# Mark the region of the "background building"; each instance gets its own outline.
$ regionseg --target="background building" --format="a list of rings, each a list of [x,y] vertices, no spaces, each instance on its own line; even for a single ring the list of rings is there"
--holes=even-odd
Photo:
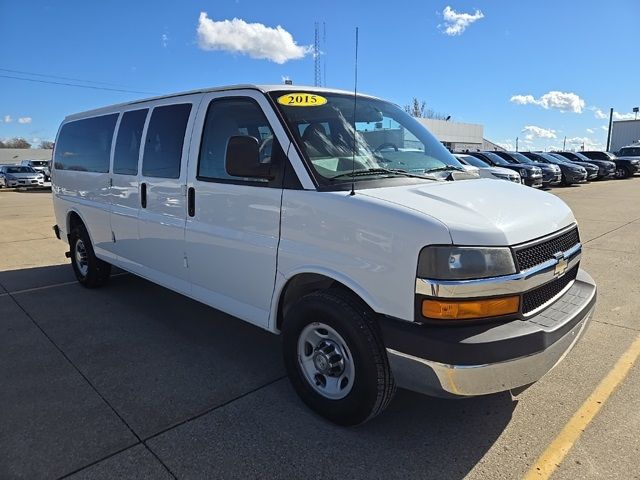
[[[615,152],[625,146],[640,142],[640,119],[636,120],[630,120],[614,121],[612,124],[610,151]]]
[[[0,164],[15,164],[19,163],[23,160],[51,160],[53,150],[49,149],[22,149],[0,148]]]
[[[415,118],[421,123],[439,140],[450,150],[456,152],[462,152],[466,150],[474,151],[483,150],[504,150],[503,148],[483,137],[483,125],[479,124],[463,123],[442,120],[423,118]]]

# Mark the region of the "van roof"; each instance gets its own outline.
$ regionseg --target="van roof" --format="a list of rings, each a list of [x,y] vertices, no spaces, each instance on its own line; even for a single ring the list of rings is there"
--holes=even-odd
[[[94,116],[103,113],[107,113],[119,108],[151,101],[169,98],[173,98],[202,93],[237,90],[245,90],[249,89],[256,90],[266,93],[276,91],[293,91],[297,90],[330,93],[352,94],[353,92],[337,89],[300,85],[288,85],[284,84],[270,85],[241,84],[227,86],[204,88],[188,91],[157,96],[111,105],[69,115],[65,117],[65,121],[77,119],[89,116]],[[369,95],[358,93],[358,96],[373,98],[378,98]]]

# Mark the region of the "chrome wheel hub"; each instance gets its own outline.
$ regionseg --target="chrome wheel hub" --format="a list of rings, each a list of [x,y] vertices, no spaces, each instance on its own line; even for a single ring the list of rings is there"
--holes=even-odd
[[[346,397],[353,387],[355,372],[351,353],[346,343],[340,334],[330,326],[319,322],[314,322],[303,329],[298,340],[298,362],[304,377],[310,386],[318,393],[327,398],[336,400]]]
[[[83,276],[87,275],[89,267],[88,268],[87,254],[86,247],[82,239],[77,239],[75,246],[75,262],[77,267],[79,271]]]

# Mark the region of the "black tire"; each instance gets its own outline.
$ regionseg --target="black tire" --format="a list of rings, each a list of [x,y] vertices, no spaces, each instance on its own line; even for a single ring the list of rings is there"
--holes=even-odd
[[[336,289],[311,293],[303,297],[289,309],[284,319],[283,332],[283,346],[284,362],[290,379],[296,391],[306,405],[325,418],[337,424],[345,426],[361,424],[381,413],[387,407],[394,395],[396,387],[389,365],[385,349],[374,314],[356,297],[348,292]],[[312,386],[303,372],[298,354],[298,341],[303,329],[315,322],[322,322],[338,332],[348,346],[353,362],[353,383],[350,390],[344,398],[336,399],[327,398],[318,392],[316,387]]]
[[[94,252],[91,240],[86,229],[82,224],[73,228],[70,234],[69,239],[71,254],[71,263],[76,277],[79,283],[88,288],[96,288],[102,286],[108,281],[111,271],[111,265],[97,258]],[[77,253],[81,245],[84,255],[82,255],[84,264],[79,259]]]
[[[616,167],[615,176],[615,178],[620,179],[624,179],[628,178],[632,175],[631,171],[627,168],[622,166],[618,166],[620,167]]]

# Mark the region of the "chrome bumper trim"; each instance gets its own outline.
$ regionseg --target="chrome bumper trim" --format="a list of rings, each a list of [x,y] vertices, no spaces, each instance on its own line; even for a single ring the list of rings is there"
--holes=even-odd
[[[585,313],[582,309],[569,319],[582,315],[583,317],[572,329],[557,341],[541,352],[507,361],[489,364],[473,365],[449,365],[414,356],[388,348],[387,352],[390,365],[397,384],[403,388],[433,396],[446,397],[459,397],[485,395],[513,389],[534,383],[555,367],[569,353],[585,330],[593,314],[594,305]],[[592,295],[584,305],[588,306],[597,292],[594,288]]]
[[[415,293],[428,296],[447,298],[467,298],[518,294],[540,286],[560,277],[554,273],[556,265],[562,260],[567,260],[566,272],[578,264],[580,260],[582,244],[578,244],[566,251],[561,259],[554,258],[536,266],[516,274],[504,276],[478,279],[454,281],[434,280],[417,278]]]

